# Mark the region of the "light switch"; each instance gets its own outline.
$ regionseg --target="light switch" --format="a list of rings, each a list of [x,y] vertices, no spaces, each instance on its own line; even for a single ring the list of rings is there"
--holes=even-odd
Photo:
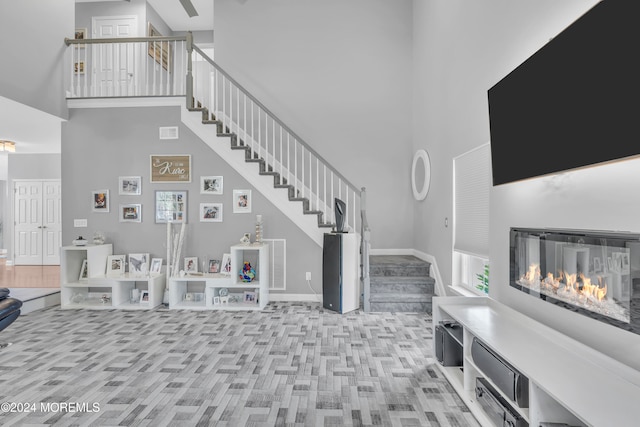
[[[74,227],[77,228],[83,227],[87,227],[87,219],[74,219]]]

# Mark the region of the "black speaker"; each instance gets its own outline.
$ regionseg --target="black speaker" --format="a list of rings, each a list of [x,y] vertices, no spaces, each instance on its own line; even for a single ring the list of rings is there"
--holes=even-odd
[[[463,366],[463,351],[462,340],[463,330],[460,324],[449,321],[444,321],[435,326],[435,348],[436,358],[441,365],[446,366]]]

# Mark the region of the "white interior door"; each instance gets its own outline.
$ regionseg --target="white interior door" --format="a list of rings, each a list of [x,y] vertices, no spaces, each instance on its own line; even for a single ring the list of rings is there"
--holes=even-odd
[[[62,231],[61,224],[61,181],[43,181],[42,223],[43,237],[42,236],[43,248],[43,252],[42,265],[59,265],[60,261],[60,252]]]
[[[59,250],[61,238],[61,209],[60,180],[53,181],[15,181],[14,186],[15,190],[14,209],[14,265],[59,265]]]
[[[98,93],[94,95],[113,96],[135,95],[135,82],[136,60],[137,56],[135,52],[137,44],[129,43],[125,44],[114,44],[94,45],[92,52],[92,72]],[[92,38],[112,38],[137,37],[137,16],[114,16],[112,17],[92,17]]]

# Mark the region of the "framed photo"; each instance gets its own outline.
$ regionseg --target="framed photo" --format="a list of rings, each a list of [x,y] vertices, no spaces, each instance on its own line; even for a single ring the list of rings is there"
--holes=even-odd
[[[171,60],[172,56],[171,49],[171,45],[169,41],[148,42],[148,55],[152,57],[158,64],[161,64],[164,69],[170,72],[171,70]],[[148,21],[148,37],[158,37],[163,35]]]
[[[162,223],[173,222],[178,223],[187,222],[187,191],[156,191],[155,204],[155,223]]]
[[[92,192],[92,211],[96,212],[109,213],[109,190],[97,190]]]
[[[119,195],[141,195],[141,176],[119,176]]]
[[[151,179],[151,183],[164,183],[168,182],[189,183],[191,182],[191,155],[175,155],[150,155]]]
[[[215,305],[219,305],[220,303],[220,297],[218,296],[214,296],[213,300],[213,304]]]
[[[130,275],[137,276],[146,276],[149,271],[149,253],[137,253],[135,254],[129,254],[129,271]]]
[[[151,261],[150,267],[149,271],[151,275],[159,275],[161,272],[163,259],[161,258],[153,258]]]
[[[120,222],[141,222],[141,204],[120,204]]]
[[[84,281],[88,280],[88,266],[87,261],[88,260],[84,259],[81,267],[79,277],[79,281]]]
[[[223,176],[200,176],[200,194],[223,195]]]
[[[149,291],[147,290],[141,290],[140,293],[140,304],[144,304],[148,305],[149,303]]]
[[[243,296],[243,302],[247,304],[257,304],[257,297],[256,292],[250,291],[244,291]]]
[[[215,259],[211,259],[208,263],[208,273],[219,273],[220,271],[220,260]]]
[[[193,273],[197,273],[198,271],[198,258],[196,257],[185,257],[184,262],[184,271],[188,274]]]
[[[200,222],[223,222],[223,203],[200,203]]]
[[[74,62],[74,73],[77,74],[85,74],[85,61],[78,61]]]
[[[77,28],[75,29],[74,38],[76,40],[83,40],[87,39],[87,36],[88,32],[87,28]],[[86,44],[78,44],[79,49],[80,48],[84,48]]]
[[[222,259],[220,273],[227,275],[231,275],[231,261],[230,254],[228,253],[224,253]]]
[[[126,255],[108,255],[107,260],[106,273],[107,277],[114,277],[123,275],[125,271],[125,263]]]
[[[602,272],[602,263],[600,258],[598,257],[594,257],[593,260],[594,267],[594,271],[595,273],[599,273]]]
[[[251,190],[233,190],[233,213],[251,213]]]

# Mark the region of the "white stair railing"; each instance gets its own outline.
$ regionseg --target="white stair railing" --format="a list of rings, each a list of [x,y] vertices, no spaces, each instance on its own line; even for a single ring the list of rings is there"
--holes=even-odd
[[[187,81],[187,97],[193,101],[190,107],[207,109],[211,118],[221,122],[225,133],[233,133],[237,135],[238,143],[247,147],[250,159],[264,159],[267,171],[274,174],[277,180],[276,185],[291,185],[294,197],[308,200],[307,211],[322,213],[323,224],[335,224],[335,198],[346,202],[348,217],[346,221],[353,231],[358,231],[358,213],[360,209],[360,190],[326,162],[320,155],[215,63],[201,50],[187,42],[191,69]],[[192,91],[188,90],[192,81]]]

